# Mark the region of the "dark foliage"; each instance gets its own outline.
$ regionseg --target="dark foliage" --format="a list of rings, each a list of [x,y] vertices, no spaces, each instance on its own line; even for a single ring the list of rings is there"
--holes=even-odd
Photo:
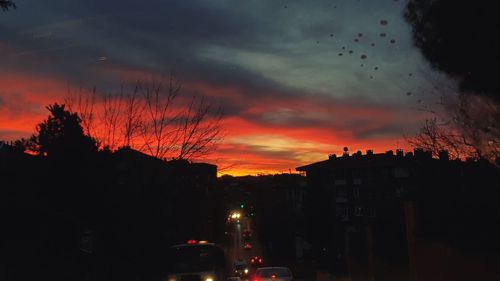
[[[486,0],[476,1],[430,0],[410,0],[406,6],[405,17],[413,29],[414,44],[418,47],[433,67],[446,73],[458,80],[463,90],[495,98],[500,101],[500,86],[497,82],[497,71],[500,61],[500,55],[499,51],[500,39],[496,35],[500,20],[495,2]]]
[[[4,10],[2,11],[6,11],[10,8],[16,8],[16,6],[14,2],[10,0],[0,0],[0,9]]]
[[[54,157],[62,157],[72,155],[76,155],[83,156],[95,153],[97,152],[97,146],[95,140],[84,134],[81,124],[81,120],[78,115],[65,109],[65,105],[60,105],[56,103],[47,107],[51,114],[48,116],[47,120],[37,125],[36,129],[37,133],[31,139],[36,146],[36,150],[40,155]]]

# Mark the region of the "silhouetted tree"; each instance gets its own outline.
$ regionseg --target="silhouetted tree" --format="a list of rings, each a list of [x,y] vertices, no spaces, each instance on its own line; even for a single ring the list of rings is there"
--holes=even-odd
[[[121,124],[123,124],[122,120],[123,114],[122,109],[123,101],[123,97],[122,93],[117,95],[109,94],[104,95],[102,102],[102,118],[100,118],[103,126],[102,141],[103,146],[108,147],[112,152],[118,148],[119,128]]]
[[[182,126],[180,130],[180,149],[178,157],[180,159],[190,159],[205,156],[214,150],[217,143],[221,141],[222,137],[222,114],[221,110],[213,110],[213,105],[203,97],[201,97],[198,102],[195,97],[187,108],[182,119]]]
[[[414,44],[419,48],[426,59],[430,62],[433,67],[446,73],[457,80],[462,90],[486,96],[492,97],[500,102],[500,85],[497,81],[497,68],[500,62],[500,55],[499,51],[500,44],[499,37],[495,35],[500,24],[500,18],[494,2],[485,0],[475,1],[431,0],[409,0],[405,12],[405,18],[412,27]]]
[[[0,7],[3,11],[7,11],[10,8],[16,8],[16,6],[14,2],[10,0],[0,0]]]
[[[132,89],[121,88],[119,93],[110,92],[106,94],[99,94],[95,88],[89,91],[73,91],[69,90],[65,102],[70,112],[77,111],[85,134],[95,139],[99,147],[114,151],[121,146],[133,148],[160,159],[171,158],[189,160],[203,158],[214,151],[223,138],[222,109],[212,101],[202,96],[195,96],[191,99],[181,96],[181,83],[171,74],[167,79],[148,81],[138,81]]]
[[[85,134],[89,136],[95,137],[95,118],[96,120],[95,108],[97,97],[96,87],[89,91],[81,89],[77,91],[73,91],[69,88],[67,92],[67,96],[64,100],[65,104],[70,112],[77,112],[81,120],[81,124],[84,129]]]
[[[420,148],[432,152],[434,157],[438,157],[441,151],[447,150],[451,159],[460,159],[471,156],[474,150],[468,142],[463,137],[460,133],[449,128],[448,124],[444,123],[441,123],[435,118],[425,120],[418,133],[412,136],[406,138],[407,142],[414,148]]]
[[[136,85],[131,93],[125,95],[124,98],[123,122],[122,131],[124,139],[123,145],[126,147],[133,147],[135,138],[140,135],[141,128],[145,125],[143,125],[142,115],[145,109],[144,104],[140,98],[138,91],[139,91],[139,85]]]
[[[48,116],[47,120],[37,125],[36,129],[37,134],[33,135],[31,139],[36,146],[35,151],[42,156],[56,157],[78,155],[87,155],[97,152],[97,146],[95,140],[84,134],[80,119],[77,113],[73,113],[65,109],[65,105],[60,105],[55,103],[46,107],[51,114]]]
[[[500,41],[496,35],[496,27],[500,22],[493,2],[487,1],[418,0],[410,0],[407,5],[404,16],[407,21],[412,27],[414,43],[434,68],[445,73],[458,82],[460,92],[455,95],[450,95],[449,89],[437,89],[437,94],[442,96],[445,115],[436,118],[443,121],[440,125],[432,120],[428,120],[419,133],[411,139],[411,144],[416,145],[435,151],[445,147],[455,151],[461,150],[480,158],[486,158],[493,163],[500,155],[500,86],[496,80],[497,66],[500,62],[500,56],[498,52]]]
[[[147,120],[143,124],[142,130],[143,134],[145,147],[149,154],[158,158],[163,158],[174,149],[174,146],[178,139],[178,128],[174,128],[178,116],[173,110],[174,101],[180,93],[181,86],[180,82],[171,75],[167,83],[153,81],[152,83],[143,83],[140,88],[143,94],[145,102],[145,112],[147,116]]]
[[[500,128],[499,124],[500,116],[500,103],[495,102],[492,98],[484,96],[459,94],[453,98],[449,97],[445,102],[441,103],[439,110],[433,111],[434,117],[425,121],[419,131],[415,135],[405,138],[413,148],[422,148],[433,153],[434,156],[438,156],[441,150],[447,150],[452,158],[462,158],[471,157],[476,159],[483,158],[498,166],[497,159],[500,159]]]

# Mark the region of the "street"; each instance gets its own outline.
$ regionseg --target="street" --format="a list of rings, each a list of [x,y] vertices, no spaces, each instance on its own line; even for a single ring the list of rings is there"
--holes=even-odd
[[[250,259],[255,256],[262,257],[262,248],[259,242],[258,242],[256,230],[252,226],[252,219],[244,215],[237,221],[231,221],[230,231],[228,233],[228,238],[230,242],[228,245],[228,249],[226,249],[227,257],[231,271],[235,262],[241,261],[245,261],[249,266],[249,272],[248,277],[252,272],[250,265]],[[251,231],[252,238],[246,241],[243,238],[243,231]],[[251,249],[244,249],[245,242],[249,243],[251,245]]]

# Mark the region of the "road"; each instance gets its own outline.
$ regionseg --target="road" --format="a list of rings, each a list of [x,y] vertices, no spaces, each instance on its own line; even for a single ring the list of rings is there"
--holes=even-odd
[[[257,239],[257,234],[255,230],[252,226],[252,222],[250,217],[243,216],[239,222],[232,222],[230,230],[228,234],[230,239],[229,248],[227,249],[228,259],[229,257],[231,268],[235,261],[243,260],[250,264],[251,257],[256,256],[262,257],[262,248],[260,244]],[[250,242],[252,249],[244,249],[243,247],[244,243],[242,235],[244,230],[250,230],[252,233],[252,238]]]

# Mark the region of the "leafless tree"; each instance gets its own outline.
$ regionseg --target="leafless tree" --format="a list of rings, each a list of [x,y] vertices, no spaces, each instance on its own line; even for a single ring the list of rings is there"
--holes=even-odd
[[[103,132],[102,133],[102,146],[106,147],[112,151],[116,150],[118,147],[118,137],[120,124],[122,124],[123,115],[122,113],[123,95],[121,92],[117,95],[109,94],[104,95],[102,99],[102,117],[101,119]]]
[[[483,158],[495,163],[496,159],[500,159],[500,103],[496,102],[493,98],[485,96],[473,95],[461,95],[458,100],[457,105],[453,106],[453,121],[456,125],[461,130],[464,142],[473,147],[478,158]]]
[[[204,97],[180,98],[181,92],[181,83],[171,74],[167,80],[144,81],[138,82],[131,88],[122,87],[119,93],[98,94],[95,88],[88,92],[84,91],[73,92],[68,89],[68,95],[65,101],[71,111],[77,112],[82,120],[82,124],[86,133],[96,139],[101,147],[116,151],[119,145],[136,149],[160,159],[171,158],[190,160],[203,158],[214,151],[223,138],[222,111],[214,102]],[[183,103],[186,99],[190,102]],[[97,110],[95,104],[99,105]]]
[[[97,137],[94,131],[95,129],[95,114],[96,96],[97,96],[95,87],[90,90],[84,90],[81,88],[76,91],[72,91],[68,86],[67,94],[64,100],[64,102],[68,109],[72,112],[77,112],[81,120],[81,123],[85,133],[89,136],[93,137]]]
[[[215,149],[217,144],[222,140],[222,112],[220,108],[214,108],[214,105],[206,100],[203,96],[199,98],[193,98],[186,110],[182,118],[181,127],[179,131],[180,149],[178,156],[179,159],[194,159],[209,154]]]
[[[418,133],[413,136],[406,137],[407,142],[413,147],[417,148],[421,148],[432,153],[434,157],[438,157],[441,151],[447,151],[452,159],[459,159],[469,157],[473,152],[473,148],[463,137],[460,133],[449,128],[447,124],[438,122],[437,118],[432,118],[424,121]]]
[[[123,115],[123,120],[122,133],[124,138],[123,145],[126,147],[133,147],[135,138],[139,135],[143,126],[143,114],[145,109],[143,100],[139,94],[139,84],[136,84],[133,91],[129,94],[125,94],[123,100],[124,104]]]
[[[148,153],[153,156],[162,159],[173,150],[177,140],[178,130],[175,125],[178,115],[175,111],[174,102],[180,92],[181,84],[176,78],[171,75],[167,83],[155,81],[148,83],[141,83],[140,87],[145,103],[145,113],[147,117],[142,126],[142,134],[144,142],[143,146]]]
[[[440,104],[444,110],[442,114],[436,113],[434,118],[426,120],[416,135],[406,138],[410,145],[417,148],[422,148],[432,152],[434,156],[438,156],[440,150],[447,150],[452,158],[462,158],[471,157],[477,159],[481,158],[486,159],[493,163],[498,165],[497,160],[500,156],[500,104],[494,102],[491,98],[482,96],[458,94],[455,99],[446,98],[446,102]]]

